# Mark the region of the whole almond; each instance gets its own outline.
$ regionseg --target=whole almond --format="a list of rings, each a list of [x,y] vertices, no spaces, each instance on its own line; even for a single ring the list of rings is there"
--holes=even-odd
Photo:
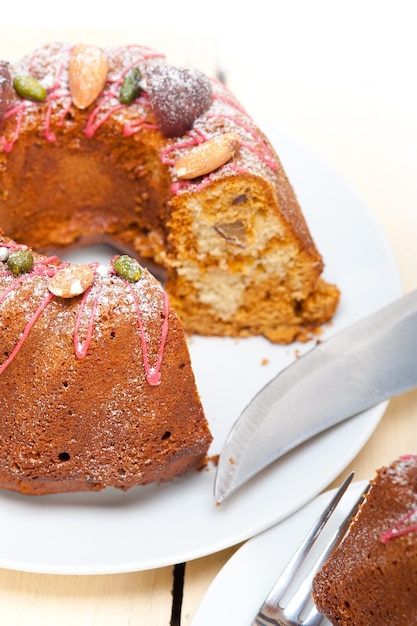
[[[64,298],[71,298],[79,295],[85,292],[91,285],[94,279],[94,269],[88,265],[82,264],[72,264],[62,269],[58,270],[49,282],[48,287],[50,292],[56,296]]]
[[[103,89],[106,82],[108,70],[108,65],[107,60],[101,48],[91,45],[81,44],[75,47],[71,55],[69,66],[69,85],[72,98],[76,107],[80,109],[85,109],[96,99]]]
[[[192,179],[210,173],[214,171],[232,159],[238,149],[239,143],[239,139],[237,135],[233,133],[225,133],[214,137],[192,149],[176,162],[174,168],[179,179]]]

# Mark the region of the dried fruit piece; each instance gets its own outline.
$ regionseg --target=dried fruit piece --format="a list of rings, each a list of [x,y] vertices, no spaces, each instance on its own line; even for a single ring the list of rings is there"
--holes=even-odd
[[[120,102],[127,105],[131,104],[138,96],[141,90],[140,82],[141,80],[141,73],[139,67],[134,67],[129,70],[125,77],[121,86],[119,97]]]
[[[91,266],[83,264],[73,264],[57,271],[48,284],[48,290],[56,296],[64,298],[71,298],[79,295],[85,292],[91,285],[94,279],[94,270]]]
[[[203,73],[196,69],[190,68],[178,68],[166,64],[149,67],[146,73],[146,89],[149,95],[152,108],[155,113],[160,130],[168,137],[181,136],[192,127],[196,119],[202,115],[210,106],[212,100],[210,80]]]
[[[130,282],[137,282],[141,277],[142,273],[142,269],[138,262],[130,256],[126,255],[121,255],[114,260],[113,266],[117,273],[122,277],[126,279]]]
[[[17,93],[22,97],[29,100],[37,101],[41,102],[45,100],[47,95],[47,91],[45,87],[34,77],[30,75],[16,75],[13,80],[13,85]]]
[[[10,270],[16,275],[29,272],[32,269],[34,262],[33,254],[28,250],[16,250],[18,251],[11,252],[7,260],[7,264]]]
[[[188,152],[175,163],[174,169],[179,179],[192,179],[212,172],[229,161],[235,154],[239,145],[239,139],[237,135],[233,133],[226,133],[216,136],[192,149]]]
[[[237,220],[233,222],[223,223],[218,223],[214,225],[215,230],[223,237],[229,242],[244,248],[246,244],[246,233],[244,225],[241,220]]]
[[[101,48],[91,45],[80,44],[74,48],[71,57],[69,67],[69,85],[72,99],[76,107],[80,109],[85,109],[96,99],[103,89],[107,79],[108,67],[107,60]]]
[[[8,103],[11,90],[12,79],[10,74],[8,62],[0,61],[0,124],[2,123],[6,110]]]

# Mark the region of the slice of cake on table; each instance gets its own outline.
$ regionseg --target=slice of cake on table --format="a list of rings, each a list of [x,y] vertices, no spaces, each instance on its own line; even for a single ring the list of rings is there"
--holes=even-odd
[[[334,625],[347,626],[400,626],[417,624],[417,455],[402,456],[389,466],[381,468],[371,482],[371,487],[344,540],[315,577],[313,588],[313,598],[319,611]]]

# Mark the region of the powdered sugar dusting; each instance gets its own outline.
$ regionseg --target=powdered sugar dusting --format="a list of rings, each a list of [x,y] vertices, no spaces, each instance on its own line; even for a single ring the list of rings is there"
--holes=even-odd
[[[413,455],[410,455],[399,457],[395,463],[387,468],[386,472],[389,477],[391,482],[400,486],[407,487],[410,485],[409,478],[409,474],[410,470],[416,466],[417,457]],[[416,495],[416,505],[417,503],[417,481],[415,485]]]

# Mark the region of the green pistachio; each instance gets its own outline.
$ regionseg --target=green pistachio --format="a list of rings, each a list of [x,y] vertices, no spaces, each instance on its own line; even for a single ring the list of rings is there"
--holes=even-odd
[[[11,253],[10,254],[7,261],[7,265],[12,272],[17,275],[29,272],[32,268],[34,263],[34,259],[32,253],[28,250],[18,250]]]
[[[16,75],[13,80],[13,85],[17,93],[23,98],[35,101],[45,101],[47,94],[47,90],[40,83],[37,79],[30,75]]]
[[[137,261],[131,257],[127,255],[120,255],[114,262],[113,266],[117,273],[122,277],[126,279],[130,282],[137,282],[141,277],[142,273],[142,269]]]
[[[125,77],[121,86],[119,97],[120,102],[127,105],[131,104],[138,96],[141,90],[140,83],[141,78],[141,74],[140,69],[136,67],[129,70]]]

